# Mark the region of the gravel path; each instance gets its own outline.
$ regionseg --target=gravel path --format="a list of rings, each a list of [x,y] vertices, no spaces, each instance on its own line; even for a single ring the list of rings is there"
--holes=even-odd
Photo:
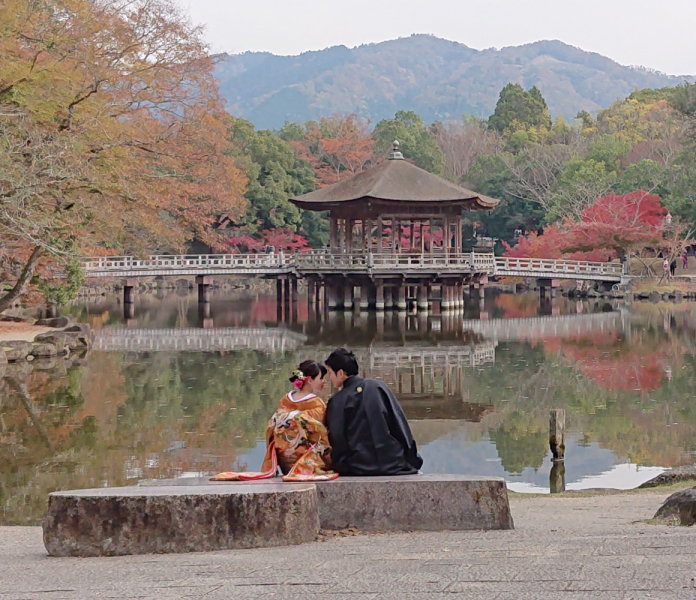
[[[640,492],[598,496],[530,497],[514,496],[511,501],[516,530],[500,532],[432,533],[332,536],[326,540],[296,547],[174,555],[153,555],[110,558],[62,559],[46,557],[39,527],[0,527],[0,600],[39,599],[162,599],[201,598],[208,600],[286,599],[299,600],[436,599],[459,600],[577,600],[594,599],[633,600],[652,598],[663,600],[696,600],[696,529],[645,524],[673,489],[653,489]]]

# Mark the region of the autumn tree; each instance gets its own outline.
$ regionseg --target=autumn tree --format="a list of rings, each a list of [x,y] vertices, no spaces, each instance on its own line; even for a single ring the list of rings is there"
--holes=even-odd
[[[13,282],[0,300],[0,311],[20,297],[38,266],[43,274],[52,264],[69,262],[82,254],[97,251],[139,253],[182,249],[193,236],[214,246],[220,242],[211,226],[220,212],[234,213],[242,208],[245,181],[231,155],[223,109],[212,73],[212,64],[199,29],[192,27],[169,0],[4,0],[0,28],[0,182],[0,253],[5,267],[3,278]]]
[[[336,114],[330,117],[324,117],[317,121],[311,121],[304,124],[287,124],[280,132],[280,137],[293,144],[299,157],[310,162],[320,186],[329,185],[363,171],[377,160],[374,153],[375,142],[370,135],[367,123],[363,122],[354,114],[344,115]]]

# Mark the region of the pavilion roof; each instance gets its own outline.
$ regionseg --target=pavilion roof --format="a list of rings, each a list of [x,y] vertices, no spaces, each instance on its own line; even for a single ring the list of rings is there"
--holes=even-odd
[[[497,206],[499,200],[484,196],[456,185],[438,176],[432,174],[400,158],[396,157],[385,161],[350,178],[312,192],[290,199],[297,207],[310,210],[325,210],[362,199],[373,199],[411,204],[420,203],[461,203],[464,207],[477,210],[489,210]]]

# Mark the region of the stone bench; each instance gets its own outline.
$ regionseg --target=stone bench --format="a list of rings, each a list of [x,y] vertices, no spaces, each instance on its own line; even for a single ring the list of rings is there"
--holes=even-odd
[[[108,556],[153,553],[176,553],[276,546],[298,544],[315,540],[319,531],[316,487],[312,484],[266,483],[227,490],[217,485],[102,488],[50,493],[48,511],[43,523],[44,544],[50,556]]]
[[[314,540],[320,528],[341,529],[352,525],[359,530],[376,532],[496,530],[513,528],[505,482],[502,478],[451,475],[413,475],[393,477],[341,477],[333,481],[302,484],[264,481],[244,482],[210,482],[207,477],[146,481],[143,486],[52,493],[49,498],[49,509],[44,524],[44,541],[49,554],[56,556],[86,556],[197,551],[297,544]]]

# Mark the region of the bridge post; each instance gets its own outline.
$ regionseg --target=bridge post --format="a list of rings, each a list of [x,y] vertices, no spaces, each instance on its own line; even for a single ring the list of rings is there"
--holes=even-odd
[[[545,297],[546,289],[549,288],[551,298],[555,298],[557,290],[560,286],[560,279],[544,278],[537,279],[537,284],[540,289],[540,297],[543,298]]]
[[[463,281],[458,281],[455,286],[455,301],[457,309],[464,309],[463,288]]]
[[[137,284],[137,278],[127,278],[124,283],[123,289],[124,293],[124,305],[130,304],[134,303],[135,296],[134,291]]]
[[[488,278],[487,276],[483,276],[479,281],[479,298],[483,299],[485,296],[485,286],[488,282]]]
[[[290,314],[290,281],[287,277],[283,280],[284,294],[284,303],[285,315],[286,321]]]
[[[382,280],[376,280],[376,302],[375,307],[377,311],[384,311],[385,307],[384,289],[384,285]],[[382,331],[384,328],[384,321],[382,317]]]
[[[325,284],[325,296],[327,299],[327,304],[330,311],[338,309],[338,296],[337,285],[334,280],[326,280],[324,286]]]
[[[316,285],[315,281],[313,277],[307,277],[307,288],[308,304],[310,308],[314,307],[317,301],[316,294]]]
[[[298,278],[294,276],[291,276],[291,301],[293,306],[296,307],[298,302]]]
[[[198,286],[198,302],[201,303],[210,302],[210,290],[212,282],[212,276],[208,275],[202,276],[196,276],[195,282]]]

